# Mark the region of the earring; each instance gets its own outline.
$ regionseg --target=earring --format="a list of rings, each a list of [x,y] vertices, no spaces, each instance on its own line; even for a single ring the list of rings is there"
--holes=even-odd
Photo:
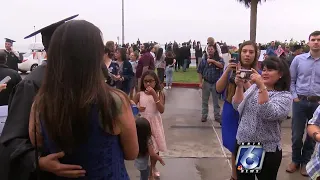
[[[282,76],[279,77],[282,78]]]

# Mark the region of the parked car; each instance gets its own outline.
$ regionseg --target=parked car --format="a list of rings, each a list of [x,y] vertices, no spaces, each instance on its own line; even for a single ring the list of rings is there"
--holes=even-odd
[[[29,71],[32,71],[40,65],[43,60],[46,59],[46,53],[42,44],[43,43],[34,43],[29,46],[30,51],[29,52],[22,55],[23,57],[21,63],[18,64],[18,68],[20,72],[25,73]]]

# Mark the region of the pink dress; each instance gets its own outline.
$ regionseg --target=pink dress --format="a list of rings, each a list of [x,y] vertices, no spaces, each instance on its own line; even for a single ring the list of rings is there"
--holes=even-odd
[[[163,152],[167,150],[164,132],[161,115],[159,111],[157,109],[156,104],[152,96],[153,95],[148,95],[144,93],[146,92],[140,91],[140,98],[139,103],[141,107],[146,107],[145,111],[140,113],[142,117],[146,118],[149,122],[151,127],[152,135],[153,147],[154,145],[155,152],[159,152],[159,151]]]

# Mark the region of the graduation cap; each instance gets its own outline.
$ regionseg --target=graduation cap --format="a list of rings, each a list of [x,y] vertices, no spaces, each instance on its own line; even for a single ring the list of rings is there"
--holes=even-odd
[[[12,44],[13,42],[17,42],[8,38],[5,38],[5,42],[8,42]]]
[[[25,39],[32,37],[40,33],[41,33],[42,37],[42,42],[45,48],[45,50],[47,50],[50,42],[50,40],[55,30],[61,25],[65,23],[65,22],[70,20],[73,19],[79,15],[79,14],[72,16],[57,22],[45,27],[34,32],[24,38]]]

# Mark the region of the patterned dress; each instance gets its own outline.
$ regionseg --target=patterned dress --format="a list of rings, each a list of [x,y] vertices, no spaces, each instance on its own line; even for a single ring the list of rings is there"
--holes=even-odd
[[[146,118],[149,122],[151,127],[152,135],[153,147],[154,145],[155,152],[159,152],[159,151],[163,152],[167,150],[164,132],[161,115],[159,111],[157,109],[156,104],[152,96],[153,95],[147,95],[145,92],[141,91],[140,94],[140,98],[139,103],[141,107],[146,107],[145,111],[140,113],[142,117]]]

